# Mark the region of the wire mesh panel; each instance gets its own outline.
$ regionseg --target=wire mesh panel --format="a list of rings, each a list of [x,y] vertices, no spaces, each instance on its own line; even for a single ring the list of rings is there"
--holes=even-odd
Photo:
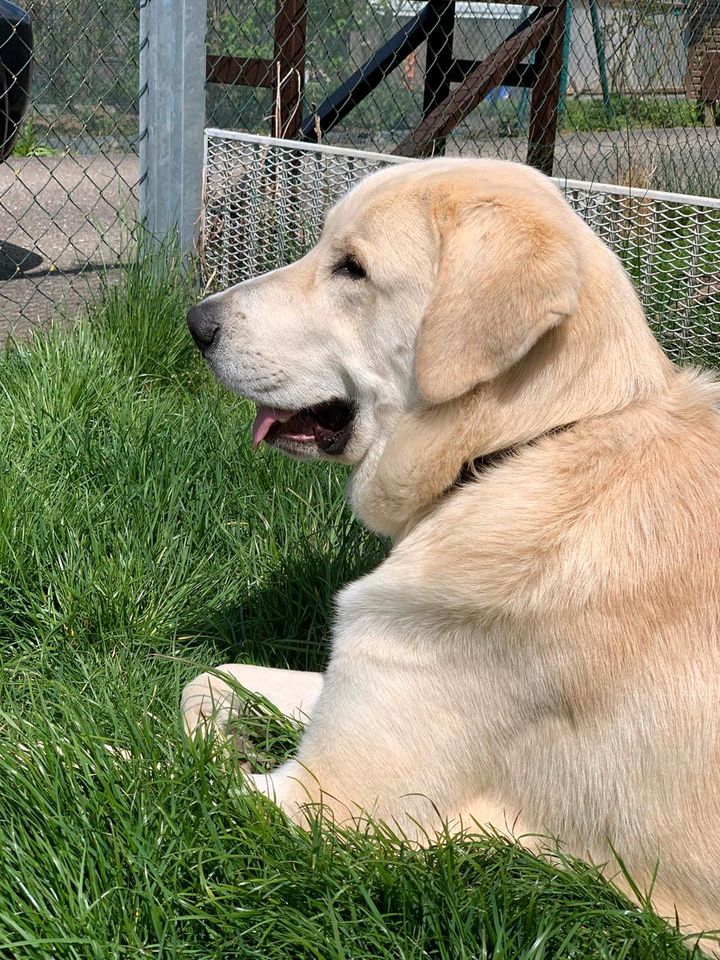
[[[633,279],[656,335],[673,359],[720,366],[720,200],[575,181],[558,181],[572,207],[618,255]]]
[[[310,248],[318,238],[326,210],[363,177],[403,159],[340,148],[317,147],[260,137],[208,130],[206,134],[205,196],[202,259],[207,279],[216,286],[224,287],[291,262]]]
[[[138,173],[136,146],[138,139],[138,0],[20,0],[32,29],[32,40],[22,39],[7,12],[10,4],[0,1],[0,155],[9,154],[0,164],[0,342],[13,330],[50,319],[85,302],[102,272],[117,268],[134,227]],[[2,152],[3,102],[20,92],[29,93],[29,106],[10,139],[5,133],[6,150]],[[24,66],[32,62],[32,79]]]
[[[404,158],[288,141],[211,129],[206,132],[206,157],[203,262],[207,282],[217,290],[291,262],[310,248],[318,238],[326,210],[363,177],[392,163],[409,162]],[[720,365],[720,200],[574,181],[557,180],[572,207],[619,256],[632,277],[656,334],[674,360]]]
[[[535,4],[480,2],[476,0],[209,0],[208,53],[234,57],[234,69],[211,71],[209,89],[209,125],[297,139],[299,129],[306,138],[330,144],[414,155],[437,151],[527,160],[529,141],[537,145],[534,155],[542,159],[543,148],[554,154],[554,175],[716,197],[720,130],[720,0],[536,0]],[[534,18],[534,35],[515,36],[528,17]],[[349,88],[360,95],[351,104],[341,93]],[[288,112],[281,109],[293,95],[296,101]]]

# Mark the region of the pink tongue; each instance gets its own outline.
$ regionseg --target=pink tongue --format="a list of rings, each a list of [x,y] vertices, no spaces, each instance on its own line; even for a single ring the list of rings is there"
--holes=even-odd
[[[252,429],[252,445],[254,449],[261,443],[274,423],[278,421],[285,422],[289,420],[296,415],[296,411],[292,411],[264,406],[258,406],[254,423]]]

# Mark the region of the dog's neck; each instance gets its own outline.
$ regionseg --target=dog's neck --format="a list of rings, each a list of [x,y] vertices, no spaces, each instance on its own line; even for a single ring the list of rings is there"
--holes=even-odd
[[[373,463],[361,464],[351,476],[348,493],[353,512],[369,529],[396,540],[404,536],[437,505],[468,464],[499,452],[517,449],[572,423],[612,413],[639,399],[665,391],[674,370],[648,331],[639,361],[638,341],[632,350],[610,343],[603,357],[572,356],[576,351],[573,333],[556,329],[507,375],[480,385],[469,393],[442,405],[420,407],[402,417],[394,427],[379,458]]]
[[[474,436],[472,413],[463,405],[453,404],[406,416],[398,423],[372,474],[364,478],[361,470],[352,475],[349,487],[349,499],[355,515],[369,528],[396,541],[404,536],[452,491],[533,444],[566,428],[572,424],[554,424],[508,437],[501,443],[490,434],[483,437]]]
[[[487,452],[464,464],[448,491],[450,491],[478,478],[489,469],[502,463],[514,455],[548,437],[564,432],[574,426],[576,422],[572,422],[553,428],[540,435],[522,443]]]

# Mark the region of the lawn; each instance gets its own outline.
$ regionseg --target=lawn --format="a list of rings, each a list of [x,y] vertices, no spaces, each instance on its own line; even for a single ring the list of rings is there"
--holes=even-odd
[[[615,130],[702,126],[703,121],[696,104],[684,97],[660,96],[634,96],[611,94],[610,99],[610,114],[606,112],[605,105],[600,97],[568,97],[560,127],[563,132],[583,132]]]
[[[637,910],[587,866],[561,857],[541,860],[490,835],[441,840],[432,850],[412,850],[381,825],[362,835],[290,827],[270,803],[244,792],[237,764],[212,746],[184,741],[177,709],[181,685],[206,666],[234,660],[318,668],[326,657],[332,595],[340,585],[378,562],[386,547],[353,522],[343,502],[343,472],[293,463],[249,448],[249,406],[228,396],[207,374],[185,331],[184,312],[196,293],[181,277],[170,254],[134,263],[84,321],[9,350],[0,360],[0,634],[3,643],[0,760],[0,956],[18,958],[346,958],[410,958],[522,960],[688,957],[681,939],[647,909]],[[249,721],[258,739],[255,763],[284,755],[298,732],[259,707]],[[131,752],[128,760],[107,749],[108,745]]]

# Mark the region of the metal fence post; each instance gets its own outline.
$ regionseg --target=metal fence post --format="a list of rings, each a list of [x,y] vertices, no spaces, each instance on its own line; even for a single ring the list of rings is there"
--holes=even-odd
[[[205,45],[207,0],[142,0],[140,11],[140,88],[139,92],[140,160],[140,219],[153,236],[160,238],[177,229],[182,252],[191,252],[195,245],[201,208],[203,149],[203,133],[205,122]]]
[[[455,0],[430,0],[428,6],[435,9],[436,18],[428,30],[426,53],[426,64],[423,103],[423,117],[425,117],[444,100],[451,90],[451,73],[454,61]],[[433,141],[434,155],[441,155],[445,153],[446,140],[442,137]]]

